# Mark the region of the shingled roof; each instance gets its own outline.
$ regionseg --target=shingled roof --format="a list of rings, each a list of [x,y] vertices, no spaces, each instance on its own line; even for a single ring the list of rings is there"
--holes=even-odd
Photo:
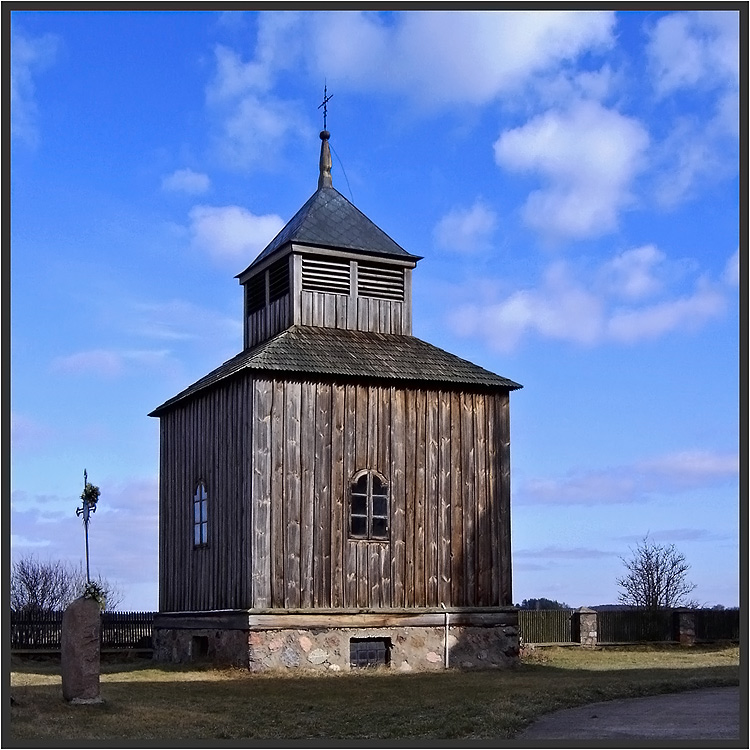
[[[369,219],[332,186],[321,186],[308,200],[269,244],[238,277],[285,245],[292,243],[355,251],[378,255],[418,261],[420,257],[407,252]]]
[[[459,386],[515,390],[522,386],[410,335],[398,335],[306,326],[293,326],[274,337],[237,355],[155,409],[149,416],[160,416],[178,403],[238,373],[245,371],[276,376],[283,375],[331,379],[349,378],[422,383],[445,388]]]

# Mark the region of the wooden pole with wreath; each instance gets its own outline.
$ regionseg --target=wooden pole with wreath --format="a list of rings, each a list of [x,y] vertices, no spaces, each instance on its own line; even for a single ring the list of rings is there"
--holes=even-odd
[[[100,491],[98,487],[88,482],[87,477],[87,472],[84,468],[84,489],[81,495],[82,503],[82,507],[76,509],[76,515],[83,517],[85,533],[86,573],[86,577],[87,587],[91,583],[90,579],[89,556],[89,531],[90,514],[95,512],[98,500],[100,495]]]

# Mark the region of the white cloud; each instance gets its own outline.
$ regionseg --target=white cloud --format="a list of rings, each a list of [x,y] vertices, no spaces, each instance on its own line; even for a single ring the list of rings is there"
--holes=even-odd
[[[22,414],[11,412],[11,443],[14,450],[35,448],[44,443],[51,437],[52,431],[50,427],[34,419]]]
[[[198,194],[206,192],[210,187],[210,178],[205,174],[196,172],[189,168],[176,170],[162,179],[162,189],[169,191],[180,192],[191,194]]]
[[[47,539],[31,539],[15,534],[11,534],[11,545],[14,550],[21,550],[41,548],[53,546],[51,540]]]
[[[607,63],[597,70],[579,70],[572,67],[568,69],[556,70],[531,82],[533,91],[541,107],[546,109],[551,107],[565,105],[572,101],[587,100],[603,102],[625,84],[625,80],[622,74],[615,70]]]
[[[669,135],[655,152],[654,166],[657,174],[656,198],[661,204],[670,207],[688,198],[717,180],[737,172],[739,124],[739,13],[723,11],[691,11],[671,14],[661,17],[651,30],[647,50],[654,79],[654,87],[658,97],[665,98],[678,94],[692,97],[700,117],[681,118],[670,124]]]
[[[643,166],[643,157],[649,141],[647,132],[637,121],[590,101],[579,101],[564,111],[551,111],[534,118],[523,126],[504,132],[494,145],[496,162],[502,167],[511,171],[525,173],[539,173],[548,185],[530,194],[523,209],[524,219],[528,225],[550,237],[584,238],[600,235],[616,229],[619,213],[632,202],[630,184]]]
[[[207,252],[217,260],[224,261],[249,263],[274,237],[284,226],[283,220],[277,215],[256,215],[241,206],[228,206],[218,207],[199,205],[190,210],[190,230],[194,245]]]
[[[471,208],[463,209],[455,209],[451,211],[439,221],[434,230],[435,241],[438,246],[450,250],[456,250],[460,252],[472,252],[486,249],[489,244],[490,237],[497,224],[496,214],[483,202],[477,200]]]
[[[573,548],[565,548],[557,546],[549,546],[539,549],[527,549],[514,551],[513,556],[521,559],[525,558],[542,559],[540,558],[553,559],[595,559],[612,556],[617,553],[608,552],[596,549],[579,547]]]
[[[673,273],[663,253],[651,244],[623,252],[594,269],[578,268],[573,271],[565,261],[558,261],[545,268],[540,284],[516,291],[499,300],[495,291],[500,285],[487,278],[480,284],[471,283],[452,289],[457,301],[447,316],[448,325],[459,336],[484,338],[491,347],[503,351],[512,351],[525,336],[533,335],[584,345],[594,345],[608,341],[630,344],[641,340],[654,339],[672,332],[695,330],[723,314],[726,308],[726,288],[705,278],[698,278],[691,291],[680,296],[670,295],[666,286]],[[661,300],[644,302],[659,293],[664,296]],[[622,306],[623,298],[630,304]]]
[[[314,26],[306,49],[315,73],[325,72],[340,85],[361,90],[381,90],[396,91],[429,106],[441,107],[460,103],[483,104],[518,88],[531,77],[555,69],[588,51],[607,48],[614,44],[613,31],[616,18],[612,12],[526,11],[465,11],[416,11],[396,14],[387,21],[373,13],[355,12],[305,15],[305,20]]]
[[[52,363],[52,372],[73,373],[82,373],[107,376],[117,376],[121,374],[123,367],[122,357],[119,352],[103,349],[96,349],[72,354],[55,358]]]
[[[706,488],[738,480],[739,460],[736,454],[717,453],[705,450],[690,450],[655,457],[631,464],[584,472],[573,472],[563,477],[530,479],[520,486],[516,493],[519,502],[533,504],[553,504],[557,505],[578,504],[585,505],[646,502],[656,493],[675,494],[683,491]]]
[[[279,155],[287,138],[304,138],[307,133],[305,121],[298,113],[296,105],[270,93],[278,73],[290,64],[294,56],[290,40],[295,38],[288,28],[297,22],[297,13],[288,12],[260,14],[258,37],[254,58],[245,63],[238,53],[222,45],[215,47],[216,72],[206,91],[207,101],[219,123],[219,132],[216,138],[218,151],[227,164],[235,168],[268,167]]]
[[[486,336],[493,347],[506,351],[513,349],[525,333],[534,332],[546,338],[559,339],[584,344],[594,343],[600,338],[603,324],[603,309],[601,301],[595,295],[572,279],[565,264],[560,262],[548,266],[539,289],[524,289],[513,293],[503,301],[485,304],[470,303],[459,307],[451,321],[453,328],[460,334]]]
[[[729,286],[739,286],[739,248],[729,259],[726,264],[722,279]]]
[[[132,303],[132,313],[128,319],[130,327],[129,332],[139,336],[177,344],[183,342],[214,343],[225,341],[229,343],[242,338],[242,322],[236,315],[228,316],[211,309],[178,299],[161,302],[140,302]]]
[[[308,133],[304,124],[293,103],[270,97],[261,97],[251,93],[241,98],[223,118],[221,134],[218,141],[219,152],[227,165],[236,168],[266,168],[273,164],[280,154],[287,139],[292,138],[302,139]]]
[[[608,321],[607,336],[613,340],[631,343],[640,340],[657,338],[671,331],[698,328],[707,321],[720,315],[725,309],[726,301],[722,291],[705,282],[699,284],[693,294],[677,299],[665,301],[650,306],[632,309],[615,310]]]
[[[739,470],[739,458],[737,454],[716,453],[705,450],[689,450],[660,456],[642,461],[636,465],[636,470],[652,477],[665,479],[673,486],[679,487],[683,486],[692,487],[736,477]]]
[[[704,131],[693,122],[683,120],[675,122],[668,136],[655,151],[654,170],[656,176],[655,185],[655,192],[658,203],[666,207],[672,207],[689,198],[697,191],[704,189],[706,182],[713,182],[718,174],[727,170],[722,166],[720,154]]]
[[[539,289],[526,289],[515,292],[502,301],[483,305],[471,303],[459,307],[450,320],[452,327],[461,335],[477,335],[486,337],[491,346],[505,351],[513,349],[525,333],[534,332],[546,338],[566,340],[582,344],[593,344],[601,338],[604,309],[598,297],[571,278],[566,265],[561,261],[548,266]]]
[[[35,95],[34,76],[43,71],[53,64],[58,49],[58,38],[50,33],[39,37],[32,37],[14,27],[11,33],[10,93],[11,97],[10,107],[11,117],[11,137],[25,141],[28,145],[34,145],[38,138],[38,108]]]
[[[257,14],[257,41],[248,60],[235,50],[219,44],[215,49],[216,72],[206,91],[207,102],[218,123],[217,146],[226,162],[238,168],[267,167],[274,163],[288,138],[307,139],[311,129],[298,104],[273,94],[280,75],[294,67],[304,70],[316,80],[327,78],[336,91],[391,92],[429,108],[441,108],[460,103],[485,104],[519,90],[529,79],[575,62],[580,55],[614,46],[614,12],[549,11],[541,12],[415,11],[385,15],[369,11],[296,12],[284,11]],[[600,89],[602,84],[591,81],[582,87]]]
[[[651,31],[647,51],[654,76],[654,84],[658,94],[664,96],[685,88],[705,87],[712,88],[729,86],[736,89],[739,84],[739,13],[735,11],[691,11],[666,15],[659,19]]]
[[[69,374],[80,374],[109,377],[117,377],[124,374],[129,365],[133,365],[138,369],[160,369],[171,354],[168,350],[137,350],[95,349],[58,357],[52,360],[51,371]]]
[[[625,251],[604,264],[602,271],[604,277],[611,285],[614,292],[628,298],[636,299],[654,294],[662,288],[662,282],[655,274],[655,269],[665,261],[666,255],[653,245],[649,244],[641,247]]]

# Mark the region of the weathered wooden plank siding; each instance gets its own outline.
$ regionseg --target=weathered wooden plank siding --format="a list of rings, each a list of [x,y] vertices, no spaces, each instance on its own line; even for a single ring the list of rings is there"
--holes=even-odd
[[[450,450],[450,459],[451,469],[450,474],[451,486],[450,490],[451,526],[450,548],[451,568],[451,594],[450,601],[455,606],[460,606],[463,602],[464,581],[463,564],[464,560],[463,547],[463,495],[461,465],[461,411],[460,394],[453,392],[450,396],[451,429]]]
[[[312,506],[311,579],[312,604],[307,606],[321,607],[325,605],[325,551],[326,541],[329,548],[328,560],[330,566],[330,454],[324,458],[324,452],[326,445],[330,446],[330,386],[322,383],[316,395],[314,389],[315,405],[312,417],[312,426],[303,422],[303,430],[311,430],[312,434],[307,439],[312,441],[314,457],[314,464],[311,476],[312,483],[309,488],[306,481],[303,490],[303,496],[309,494]],[[306,384],[312,389],[314,384]],[[316,483],[316,473],[319,479]]]
[[[451,479],[452,472],[451,463],[451,394],[442,390],[439,394],[439,403],[438,418],[439,428],[438,447],[439,451],[437,472],[438,476],[437,495],[439,499],[438,506],[438,527],[437,531],[438,553],[438,600],[446,604],[452,600],[451,589]]]
[[[292,323],[292,315],[291,294],[286,294],[278,299],[270,302],[263,308],[248,315],[246,319],[246,347],[250,347],[263,341],[289,327]]]
[[[271,593],[270,587],[271,575],[270,563],[271,555],[271,476],[270,468],[271,436],[272,384],[266,380],[248,380],[253,394],[252,403],[253,411],[252,418],[253,432],[247,445],[251,446],[252,458],[248,457],[252,464],[251,499],[253,536],[250,542],[250,556],[252,563],[252,581],[251,596],[246,602],[260,608],[270,607]]]
[[[247,601],[247,573],[251,568],[245,541],[244,524],[245,472],[236,470],[245,463],[244,417],[237,406],[242,399],[243,382],[235,381],[162,417],[161,427],[163,442],[160,484],[160,610],[191,609],[206,609],[241,606],[241,602]],[[208,546],[195,549],[194,544],[194,496],[200,480],[205,483],[208,499]]]
[[[500,606],[510,604],[510,494],[508,393],[464,393],[416,388],[255,379],[238,377],[162,416],[160,507],[160,607],[163,611],[192,609],[356,607],[365,608],[464,606]],[[389,540],[385,542],[348,539],[350,480],[362,469],[374,469],[387,478],[390,497]],[[209,498],[209,546],[204,549],[193,549],[193,496],[199,480],[205,480]]]
[[[475,428],[475,476],[476,498],[475,514],[476,534],[476,560],[477,564],[476,577],[476,601],[479,606],[488,606],[490,602],[491,583],[490,579],[492,571],[489,562],[491,558],[490,541],[488,533],[488,498],[486,452],[486,398],[480,395],[475,397],[474,402]]]
[[[438,420],[440,404],[439,394],[428,394],[426,398],[425,466],[425,522],[424,526],[425,542],[425,573],[426,601],[441,601],[438,592],[439,563],[438,550],[438,520],[441,503],[438,488],[438,449],[439,441]]]
[[[343,503],[338,499],[344,497],[345,489],[345,467],[343,462],[346,417],[345,416],[345,388],[331,385],[332,404],[331,479],[331,553],[332,567],[331,606],[336,607],[344,607],[344,540],[346,520],[343,509]]]
[[[407,541],[406,522],[406,441],[406,393],[404,389],[394,387],[391,398],[391,428],[390,471],[389,475],[391,502],[390,512],[391,534],[390,540],[391,564],[391,596],[392,606],[400,608],[406,606],[405,584],[406,578]],[[395,498],[401,499],[398,503]]]
[[[283,499],[284,485],[284,428],[285,422],[284,381],[272,381],[271,432],[271,486],[270,490],[271,505],[271,544],[270,548],[271,580],[271,597],[270,606],[283,607],[286,597],[285,572],[285,534],[287,521]]]
[[[301,383],[292,381],[283,383],[284,417],[284,470],[280,501],[285,507],[285,534],[284,538],[285,548],[284,558],[285,568],[284,574],[285,586],[284,607],[289,608],[299,608],[301,604],[300,594],[301,584],[300,576],[301,544],[301,456],[300,448],[301,428]]]
[[[397,334],[408,333],[403,323],[404,315],[404,301],[381,299],[362,296],[356,297],[328,292],[301,290],[300,319],[302,324],[306,325],[358,330],[362,331]],[[249,316],[249,335],[252,342],[256,343],[281,330],[264,321],[271,315],[264,315],[266,311],[260,311]],[[279,311],[272,321],[281,320]]]
[[[499,413],[498,418],[498,433],[496,441],[499,455],[498,468],[499,477],[498,498],[498,505],[500,517],[500,569],[504,572],[501,581],[501,593],[503,601],[510,604],[512,600],[511,545],[511,514],[510,499],[511,495],[510,474],[510,426],[509,393],[505,392],[495,397],[496,407]]]
[[[355,427],[357,420],[357,387],[353,385],[343,386],[345,394],[344,448],[342,457],[343,469],[343,498],[347,497],[350,490],[350,481],[357,468],[356,458],[357,438],[357,431]],[[347,607],[357,607],[357,543],[348,539],[348,515],[345,502],[341,502],[342,525],[344,540],[344,551],[343,564],[344,586],[342,606]]]

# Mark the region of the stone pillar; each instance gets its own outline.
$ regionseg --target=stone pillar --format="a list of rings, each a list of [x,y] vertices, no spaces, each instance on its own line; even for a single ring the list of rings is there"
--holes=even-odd
[[[585,607],[581,607],[573,615],[574,619],[573,626],[574,638],[579,641],[582,647],[592,648],[596,646],[598,642],[598,620],[596,611]]]
[[[61,665],[63,698],[72,703],[101,703],[99,683],[100,667],[100,604],[92,599],[78,598],[68,606],[63,615],[61,639]]]
[[[674,623],[675,639],[682,645],[690,646],[694,645],[696,641],[695,624],[695,613],[685,608],[680,608],[674,611]]]

